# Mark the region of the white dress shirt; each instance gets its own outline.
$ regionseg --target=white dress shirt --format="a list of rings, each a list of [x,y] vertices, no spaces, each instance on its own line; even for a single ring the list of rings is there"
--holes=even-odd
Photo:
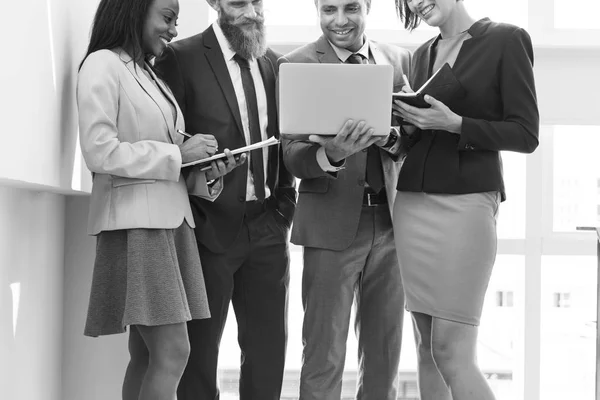
[[[245,95],[243,87],[241,73],[239,65],[234,59],[236,53],[231,47],[218,23],[214,22],[212,25],[218,42],[224,57],[234,88],[241,116],[245,139],[247,144],[251,144],[248,114]],[[268,117],[266,92],[258,64],[256,59],[250,59],[249,63],[252,77],[254,81],[257,100],[260,127],[262,140],[267,140],[267,135]],[[246,201],[256,200],[253,177],[249,170],[246,189]],[[267,176],[268,152],[265,147],[261,150],[263,155],[264,174],[265,180]],[[270,190],[264,181],[265,187],[265,196],[267,199],[270,195]],[[248,157],[247,164],[247,168],[250,169],[251,161]]]

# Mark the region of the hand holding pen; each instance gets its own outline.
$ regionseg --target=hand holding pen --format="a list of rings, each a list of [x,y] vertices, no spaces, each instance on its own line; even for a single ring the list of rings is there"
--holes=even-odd
[[[189,137],[179,146],[182,156],[182,162],[185,163],[212,156],[218,151],[218,144],[213,135],[203,134],[197,134],[191,135],[181,130],[177,130],[177,132],[184,136]]]

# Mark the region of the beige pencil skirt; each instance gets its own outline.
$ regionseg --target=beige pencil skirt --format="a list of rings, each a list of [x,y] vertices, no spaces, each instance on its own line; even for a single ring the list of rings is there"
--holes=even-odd
[[[398,192],[395,200],[393,220],[396,247],[406,299],[406,306],[409,311],[422,313],[439,318],[472,325],[479,325],[484,299],[495,260],[497,248],[496,222],[501,195],[497,192],[487,192],[456,195],[415,192]]]

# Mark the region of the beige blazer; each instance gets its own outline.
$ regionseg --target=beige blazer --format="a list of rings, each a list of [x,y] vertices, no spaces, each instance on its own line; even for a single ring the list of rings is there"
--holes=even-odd
[[[186,185],[181,172],[182,157],[178,146],[184,139],[175,129],[184,129],[184,121],[177,103],[168,87],[151,72],[161,90],[149,80],[126,52],[121,49],[96,51],[88,56],[79,73],[77,85],[77,101],[79,113],[79,132],[82,153],[87,166],[94,174],[87,232],[94,235],[106,230],[141,228],[175,229],[185,220],[190,226],[194,226]],[[195,189],[204,188],[204,197],[211,199],[204,174],[196,174]],[[176,117],[165,96],[176,106]]]

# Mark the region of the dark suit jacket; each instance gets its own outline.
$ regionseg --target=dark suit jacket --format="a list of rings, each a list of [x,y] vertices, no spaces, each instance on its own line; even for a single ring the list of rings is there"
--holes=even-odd
[[[175,42],[169,46],[155,63],[155,67],[171,88],[183,112],[187,131],[191,133],[203,133],[215,135],[221,149],[227,148],[234,149],[246,145],[240,113],[233,85],[224,58],[212,26],[200,34]],[[245,212],[245,203],[248,168],[245,164],[224,177],[224,189],[214,203],[195,196],[190,197],[196,228],[197,240],[213,252],[224,252],[234,241],[240,232]],[[270,146],[269,151],[269,162],[267,170],[267,182],[272,194],[268,206],[278,210],[282,220],[289,228],[294,213],[296,194],[294,177],[283,166],[281,146]],[[267,55],[257,59],[266,91],[269,122],[267,132],[269,137],[279,137],[275,90],[276,86],[276,64],[278,55],[269,49]]]
[[[445,104],[464,119],[460,135],[443,131],[431,130],[417,131],[401,171],[397,187],[401,191],[459,194],[492,191],[500,191],[504,201],[505,191],[502,173],[501,150],[532,153],[538,145],[539,118],[533,72],[533,51],[530,38],[525,30],[511,25],[492,22],[487,18],[476,22],[468,31],[472,37],[464,42],[453,67],[454,73],[465,89],[466,94]],[[418,47],[413,56],[411,87],[419,87],[430,77],[434,58],[433,50],[439,36]]]
[[[320,146],[310,142],[283,140],[284,160],[288,169],[300,179],[298,205],[291,236],[291,241],[299,245],[336,250],[348,249],[356,236],[362,207],[362,201],[364,189],[367,154],[366,150],[355,154],[346,159],[346,168],[334,174],[324,172],[317,162],[316,153]],[[402,85],[402,73],[408,73],[410,62],[410,52],[399,47],[370,41],[371,54],[377,64],[390,64],[394,66],[394,86],[398,91]],[[281,58],[279,62],[310,63],[340,63],[338,57],[325,36],[315,42],[306,45]],[[391,212],[396,192],[395,187],[402,160],[380,149],[387,195]]]

